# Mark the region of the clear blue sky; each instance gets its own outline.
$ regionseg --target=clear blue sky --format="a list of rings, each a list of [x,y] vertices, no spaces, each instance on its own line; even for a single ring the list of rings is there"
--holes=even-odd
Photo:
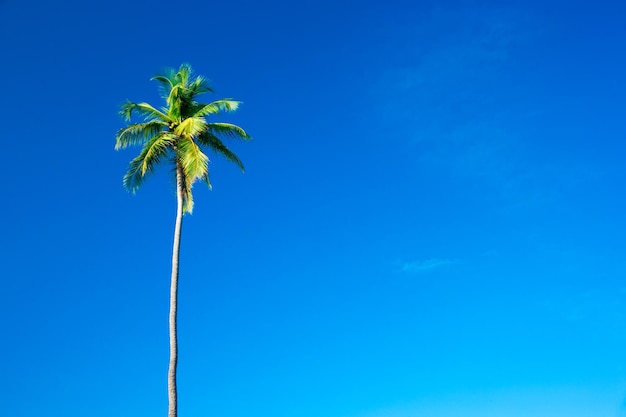
[[[245,102],[238,112],[225,118],[248,129],[254,142],[231,144],[247,166],[245,174],[216,157],[211,163],[214,191],[197,184],[195,213],[184,220],[181,267],[179,400],[181,416],[258,417],[611,417],[626,415],[626,201],[624,190],[626,179],[626,7],[622,1],[571,2],[516,1],[283,1],[164,2],[159,0],[89,2],[0,0],[2,161],[1,172],[0,323],[2,327],[0,409],[5,417],[129,417],[166,415],[168,281],[175,206],[174,189],[164,168],[133,197],[122,188],[122,175],[138,150],[113,151],[115,132],[124,125],[116,112],[126,99],[160,104],[156,85],[148,79],[163,68],[188,63],[212,80],[217,98],[232,97]]]

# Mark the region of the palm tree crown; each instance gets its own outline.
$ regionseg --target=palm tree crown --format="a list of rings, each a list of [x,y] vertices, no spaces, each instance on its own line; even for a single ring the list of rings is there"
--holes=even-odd
[[[127,101],[120,112],[125,121],[130,122],[133,113],[143,116],[144,122],[131,124],[117,131],[115,149],[117,150],[136,145],[144,146],[139,155],[130,162],[128,170],[123,179],[124,186],[131,192],[135,192],[143,182],[147,174],[153,171],[159,163],[165,160],[172,162],[180,182],[184,212],[191,212],[193,208],[192,186],[196,180],[203,180],[211,187],[209,172],[209,159],[202,148],[208,148],[244,169],[242,162],[219,138],[237,138],[249,141],[250,137],[241,127],[228,123],[206,121],[207,116],[236,110],[240,102],[230,99],[220,99],[207,104],[196,101],[198,95],[212,91],[206,79],[201,76],[193,76],[191,67],[187,64],[182,64],[178,70],[170,69],[163,74],[151,78],[161,84],[166,106],[158,109],[147,103],[136,103]]]

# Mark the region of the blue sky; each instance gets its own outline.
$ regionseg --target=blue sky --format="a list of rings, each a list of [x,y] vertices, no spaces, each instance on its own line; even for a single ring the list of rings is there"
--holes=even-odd
[[[164,68],[187,62],[212,80],[217,97],[232,97],[245,102],[237,113],[224,118],[245,127],[255,140],[231,145],[247,166],[245,175],[216,156],[211,163],[213,192],[196,185],[194,214],[185,218],[181,256],[179,401],[181,416],[364,417],[562,417],[623,417],[626,413],[626,257],[625,179],[626,6],[617,1],[559,3],[555,2],[270,1],[178,2],[113,0],[101,3],[0,1],[3,98],[2,218],[0,315],[3,331],[0,409],[8,416],[142,416],[166,414],[168,277],[175,208],[174,188],[164,167],[133,197],[122,188],[121,177],[138,150],[113,151],[115,132],[124,125],[116,112],[126,99],[159,104],[157,86],[148,79]]]

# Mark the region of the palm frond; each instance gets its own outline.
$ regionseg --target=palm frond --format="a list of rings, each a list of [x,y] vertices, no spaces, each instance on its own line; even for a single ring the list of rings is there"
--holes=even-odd
[[[173,147],[176,141],[176,136],[169,132],[163,132],[144,148],[147,150],[142,168],[142,175],[145,175],[150,168],[150,170],[160,162],[162,157],[166,155],[168,151],[173,150]]]
[[[208,171],[208,165],[209,159],[202,151],[194,141],[186,137],[182,137],[178,140],[176,151],[185,175],[185,177],[193,183],[193,182],[204,177]]]
[[[154,120],[171,121],[167,114],[157,109],[150,104],[143,102],[145,103],[139,103],[136,105],[137,109],[136,111],[140,114],[144,116],[148,120]]]
[[[204,118],[190,117],[182,121],[175,129],[175,133],[180,136],[193,137],[197,136],[202,132],[206,130],[207,123]]]
[[[126,121],[131,121],[132,113],[135,112],[143,116],[146,121],[155,120],[170,121],[170,117],[165,113],[156,109],[151,105],[147,103],[136,103],[129,101],[123,104],[120,113]]]
[[[199,144],[206,146],[216,153],[224,157],[229,161],[234,163],[238,165],[243,173],[245,170],[244,165],[234,152],[232,152],[219,138],[208,132],[206,132],[200,135],[199,135],[197,139]],[[208,170],[207,173],[207,178],[205,178],[205,181],[209,181],[208,176]],[[210,185],[210,182],[207,183]]]
[[[165,75],[158,75],[153,77],[149,80],[154,81],[152,80],[157,81],[161,84],[161,86],[169,91],[174,85],[171,79],[172,78]]]
[[[168,69],[165,75],[159,75],[155,76],[150,79],[152,81],[159,81],[159,91],[161,92],[161,96],[165,99],[167,99],[169,95],[171,90],[174,86],[172,80],[172,76],[173,70]]]
[[[118,131],[116,135],[116,140],[115,149],[117,150],[126,148],[135,145],[141,145],[147,142],[162,131],[168,125],[160,121],[153,121],[142,123],[132,124]]]
[[[210,180],[210,173],[208,170],[204,178],[201,179],[208,185],[209,190],[212,190],[212,184]]]
[[[121,106],[121,109],[119,113],[120,114],[124,121],[129,122],[131,119],[133,110],[135,109],[135,103],[132,102],[128,100]]]
[[[123,183],[126,188],[134,194],[143,182],[147,174],[152,172],[166,154],[173,144],[175,139],[168,131],[161,134],[153,137],[144,147],[138,156],[129,163],[129,168],[123,179]]]
[[[236,139],[251,140],[251,138],[244,129],[236,125],[229,123],[217,123],[208,123],[206,129],[206,130],[214,135],[219,136]]]
[[[166,101],[169,107],[169,111],[168,113],[173,120],[179,121],[188,115],[184,109],[189,106],[190,98],[185,86],[177,82],[170,91]]]
[[[169,108],[168,114],[172,120],[176,120],[180,119],[180,105],[178,102],[178,98],[180,94],[180,90],[181,88],[179,84],[175,84],[170,91],[168,96],[166,99],[166,103],[168,104]]]
[[[230,99],[222,99],[206,104],[196,104],[192,110],[194,117],[202,117],[206,116],[210,114],[217,114],[221,112],[225,112],[236,111],[241,102]]]
[[[189,83],[189,79],[191,76],[193,71],[192,70],[191,66],[187,63],[183,63],[179,68],[179,69],[175,76],[177,83],[185,88],[187,88]]]
[[[201,76],[197,76],[194,81],[190,83],[189,88],[190,92],[194,95],[205,94],[203,93],[213,92],[212,88],[210,87],[209,82],[206,78]]]

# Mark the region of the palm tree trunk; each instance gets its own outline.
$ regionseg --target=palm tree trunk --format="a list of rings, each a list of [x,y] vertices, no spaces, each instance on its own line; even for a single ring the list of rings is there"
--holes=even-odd
[[[182,229],[183,207],[183,186],[182,169],[177,163],[177,185],[176,189],[177,197],[177,209],[173,248],[170,296],[169,328],[170,344],[170,355],[168,377],[168,398],[169,402],[168,417],[177,417],[177,384],[176,379],[178,356],[177,327],[177,304],[178,286],[179,264],[180,242]]]

